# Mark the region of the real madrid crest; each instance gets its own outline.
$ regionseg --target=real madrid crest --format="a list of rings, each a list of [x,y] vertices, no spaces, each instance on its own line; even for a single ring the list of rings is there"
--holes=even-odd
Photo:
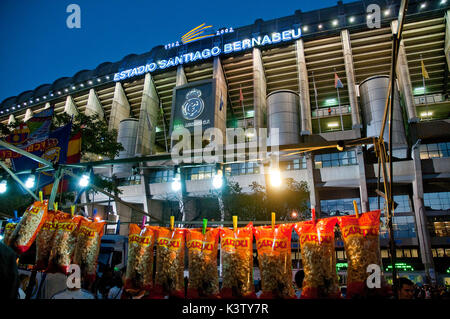
[[[181,107],[183,117],[187,120],[193,120],[197,118],[197,117],[201,115],[204,109],[204,101],[200,98],[201,94],[202,94],[200,90],[194,88],[194,89],[190,90],[186,95],[186,100]]]

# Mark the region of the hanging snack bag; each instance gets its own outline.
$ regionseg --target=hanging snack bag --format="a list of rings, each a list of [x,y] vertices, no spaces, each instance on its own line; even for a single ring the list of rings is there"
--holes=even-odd
[[[155,295],[161,298],[168,295],[177,297],[184,298],[184,262],[185,240],[185,229],[177,228],[173,230],[163,227],[156,227],[157,236],[156,245],[157,249],[156,262],[155,287]]]
[[[187,298],[217,298],[219,295],[219,282],[217,264],[217,256],[219,236],[219,229],[207,228],[203,235],[202,229],[191,229],[187,230],[186,243],[188,250],[188,254],[189,276],[188,283]]]
[[[295,229],[299,237],[301,248],[301,253],[304,275],[301,298],[306,299],[340,298],[340,293],[339,282],[336,270],[335,245],[334,236],[334,227],[337,221],[336,218],[327,218],[316,221],[315,220],[302,222],[295,224]]]
[[[14,230],[10,242],[10,246],[19,254],[26,252],[31,246],[37,235],[44,223],[46,219],[48,208],[48,200],[44,200],[43,202],[39,201],[34,202],[33,204],[29,206],[23,215],[19,223]]]
[[[260,273],[261,274],[262,294],[259,298],[295,298],[295,293],[292,280],[291,242],[291,236],[293,224],[284,224],[280,225],[276,225],[272,231],[272,226],[262,226],[254,228]]]
[[[73,253],[76,246],[77,230],[81,221],[85,217],[79,216],[71,217],[69,213],[58,213],[58,220],[50,253],[47,271],[51,273],[59,272],[64,274],[68,274],[68,269],[72,261]]]
[[[340,227],[348,262],[347,277],[347,292],[346,297],[350,298],[358,296],[365,296],[369,292],[366,283],[367,278],[371,273],[366,271],[369,264],[374,264],[379,265],[381,270],[382,269],[379,239],[380,215],[380,210],[377,210],[361,214],[358,217],[355,215],[340,217],[338,219],[339,228]]]
[[[131,224],[129,225],[128,258],[125,282],[125,289],[142,290],[149,291],[153,286],[153,262],[155,234],[153,227],[149,226],[142,228],[135,224]]]
[[[86,219],[82,219],[77,234],[77,241],[72,263],[79,265],[81,272],[81,276],[88,282],[92,282],[95,280],[97,267],[97,260],[98,256],[105,223],[105,221],[91,221]]]
[[[12,235],[14,231],[14,230],[18,224],[18,223],[15,222],[11,220],[8,220],[8,223],[6,224],[3,236],[4,236],[3,241],[3,243],[7,246],[9,246],[11,241]]]
[[[36,237],[36,257],[35,270],[45,270],[48,266],[48,262],[52,246],[52,243],[57,225],[55,217],[56,217],[56,211],[48,211],[45,221],[39,232]]]
[[[222,259],[222,272],[223,280],[221,294],[222,298],[256,298],[253,281],[253,227],[251,222],[246,227],[238,228],[235,230],[228,228],[220,228]]]

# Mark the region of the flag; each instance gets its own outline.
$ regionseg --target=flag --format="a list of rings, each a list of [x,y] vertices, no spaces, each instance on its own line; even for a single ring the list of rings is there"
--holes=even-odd
[[[66,164],[72,164],[79,163],[81,158],[81,132],[78,132],[69,140],[67,150]],[[58,188],[58,192],[65,192],[69,191],[69,180],[65,179],[62,179]],[[53,182],[43,188],[44,195],[50,195],[53,187]]]
[[[336,72],[335,73],[335,88],[343,88],[343,84],[339,77],[338,76]]]
[[[25,123],[23,123],[9,135],[5,138],[5,142],[13,145],[28,152],[41,152],[48,147],[46,144],[49,137],[50,128],[53,114],[53,109],[48,109],[36,114]],[[0,147],[0,159],[11,158],[19,158],[21,155],[6,148]]]
[[[421,60],[422,76],[427,79],[429,79],[429,76],[424,64],[423,60]]]

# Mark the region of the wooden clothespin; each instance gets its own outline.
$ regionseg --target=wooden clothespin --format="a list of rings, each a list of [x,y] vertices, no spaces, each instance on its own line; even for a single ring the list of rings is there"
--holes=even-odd
[[[237,230],[237,226],[238,216],[233,216],[233,227],[235,233]]]
[[[173,231],[174,229],[174,216],[170,216],[170,230]]]
[[[353,203],[355,212],[356,218],[359,218],[358,206],[357,205],[356,200],[353,200]]]
[[[41,202],[43,202],[43,192],[41,191],[39,191],[39,197]]]
[[[275,228],[275,222],[276,216],[275,212],[272,212],[271,215],[271,220],[272,232]]]

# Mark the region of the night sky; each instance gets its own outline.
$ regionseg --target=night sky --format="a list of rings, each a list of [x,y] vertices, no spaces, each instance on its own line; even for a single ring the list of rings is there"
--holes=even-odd
[[[294,14],[295,10],[300,9],[304,12],[336,5],[336,0],[304,1],[278,1],[244,0],[214,1],[208,0],[186,1],[108,0],[25,0],[0,0],[0,68],[2,76],[0,91],[0,102],[8,97],[17,95],[26,90],[33,90],[41,84],[50,83],[63,76],[71,77],[77,72],[84,69],[93,69],[103,62],[115,62],[132,53],[139,54],[149,51],[155,46],[162,45],[179,40],[184,33],[203,23],[211,24],[215,30],[221,27],[239,27],[251,24],[257,19],[269,20]],[[70,14],[65,11],[69,4],[78,4],[81,9],[81,29],[69,29],[65,23]]]

